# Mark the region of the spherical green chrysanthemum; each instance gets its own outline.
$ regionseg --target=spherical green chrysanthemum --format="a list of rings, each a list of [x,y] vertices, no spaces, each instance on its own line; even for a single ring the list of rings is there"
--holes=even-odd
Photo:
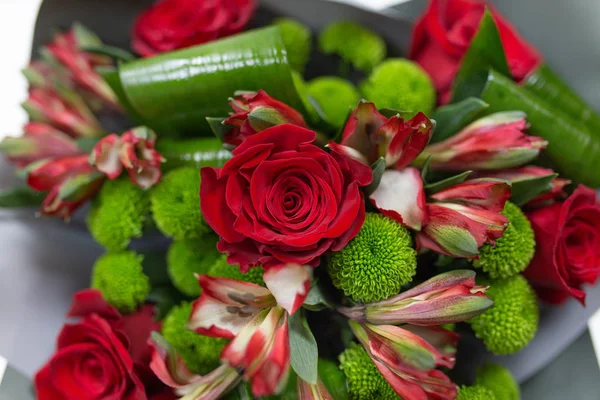
[[[142,267],[143,256],[137,254],[133,252],[121,252],[117,253],[108,253],[99,258],[94,265],[94,269],[92,274],[91,287],[99,290],[103,295],[107,302],[115,307],[122,313],[129,313],[133,312],[146,300],[151,288],[149,279],[144,273]]]
[[[495,246],[486,244],[479,250],[479,259],[473,261],[473,266],[477,268],[481,268],[493,279],[503,279],[522,272],[529,264],[534,255],[535,249],[535,239],[534,232],[530,223],[519,207],[509,202],[507,202],[502,213],[507,217],[509,224],[502,237],[497,240]]]
[[[472,386],[462,386],[459,391],[458,396],[455,400],[499,400],[495,397],[494,393],[485,387],[477,385]]]
[[[488,350],[498,355],[512,354],[524,348],[534,337],[538,329],[539,315],[539,309],[535,293],[527,281],[522,275],[518,274],[506,279],[493,282],[486,293],[494,302],[493,307],[469,321],[477,337],[482,339]]]
[[[199,170],[188,167],[176,169],[166,174],[152,192],[151,201],[153,216],[158,228],[166,235],[178,240],[198,238],[207,230],[201,215],[199,194],[200,180]]]
[[[375,68],[371,74],[361,85],[362,94],[367,100],[375,103],[378,108],[387,108],[406,111],[420,111],[426,114],[430,114],[436,104],[436,92],[430,77],[418,64],[406,59],[388,59]]]
[[[392,400],[400,398],[381,374],[363,347],[357,343],[353,343],[339,355],[340,367],[347,379],[347,387],[350,399],[355,400]]]
[[[219,338],[215,338],[198,334],[185,328],[192,310],[192,304],[188,302],[184,302],[177,306],[173,307],[163,321],[162,334],[165,338],[181,356],[187,367],[192,371],[198,374],[206,374],[220,365],[220,354],[227,341],[227,340]]]
[[[345,294],[354,300],[367,303],[385,299],[400,292],[402,285],[411,281],[416,272],[416,254],[409,231],[397,222],[380,214],[367,213],[365,221],[359,233],[345,248],[331,256],[329,266],[329,273],[335,286],[343,290]]]
[[[369,72],[385,58],[386,54],[386,45],[383,39],[375,33],[367,28],[356,23],[345,21],[335,22],[327,26],[319,36],[319,46],[322,52],[326,54],[337,54],[345,61],[351,64],[357,69],[367,72]]]
[[[287,53],[288,62],[293,69],[302,73],[309,59],[312,47],[312,39],[310,29],[298,21],[290,18],[279,18],[273,21],[275,25],[279,26],[283,40]]]
[[[292,77],[295,88],[308,114],[309,120],[315,123],[320,122],[320,118],[314,106],[308,98],[308,85],[304,80],[301,74],[296,71],[292,70]]]
[[[485,387],[493,393],[497,399],[508,400],[520,400],[520,389],[518,384],[508,369],[496,364],[488,363],[480,369],[478,369],[475,384],[481,386]]]
[[[167,270],[173,284],[182,293],[192,297],[200,295],[200,287],[194,274],[208,274],[213,266],[221,256],[216,247],[216,239],[211,235],[203,235],[201,238],[176,241],[172,243],[167,254]]]
[[[329,360],[320,358],[318,362],[318,374],[326,388],[327,388],[333,399],[340,400],[346,400],[350,398],[346,387],[346,377],[336,362]]]
[[[265,283],[263,279],[264,269],[261,267],[253,267],[248,272],[244,273],[241,272],[238,266],[231,265],[227,263],[227,256],[220,256],[213,264],[208,273],[209,275],[219,277],[233,279],[241,281],[250,282],[261,286],[265,286]]]
[[[126,177],[118,179],[106,181],[93,203],[92,208],[87,218],[87,225],[94,239],[110,251],[118,251],[126,249],[132,238],[138,238],[142,236],[144,224],[150,211],[150,203],[148,193],[132,183]]]
[[[344,123],[351,109],[355,107],[360,99],[360,95],[352,83],[341,78],[332,76],[325,76],[314,79],[308,83],[308,93],[318,104],[328,122],[336,127],[341,127]]]

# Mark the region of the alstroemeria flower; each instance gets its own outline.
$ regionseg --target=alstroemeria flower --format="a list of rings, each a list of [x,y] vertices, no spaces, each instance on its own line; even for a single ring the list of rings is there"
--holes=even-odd
[[[537,178],[555,174],[555,172],[551,169],[534,166],[526,166],[524,167],[485,173],[485,177],[507,180],[512,183],[526,181]],[[552,180],[550,190],[537,196],[525,204],[529,207],[534,207],[546,205],[556,200],[560,200],[566,198],[567,194],[564,190],[565,186],[569,185],[571,181],[567,179],[557,177]]]
[[[456,270],[438,275],[411,289],[383,301],[339,309],[341,313],[358,322],[377,325],[386,324],[394,325],[403,324],[409,324],[423,326],[431,326],[464,321],[478,315],[492,306],[494,302],[485,295],[486,287],[475,285],[475,272],[470,270]]]
[[[137,127],[126,132],[120,137],[115,134],[108,135],[100,140],[94,148],[90,156],[90,163],[94,165],[110,179],[115,179],[122,173],[123,167],[127,170],[133,183],[145,189],[151,187],[160,181],[162,174],[160,168],[163,159],[161,155],[155,148],[156,136],[154,132],[145,127]]]
[[[252,382],[252,391],[255,396],[265,396],[274,394],[280,391],[287,380],[290,364],[288,321],[288,315],[294,313],[304,302],[309,292],[312,273],[311,267],[294,264],[289,264],[268,269],[263,276],[267,288],[251,283],[203,275],[198,278],[203,293],[194,304],[188,325],[189,329],[205,335],[233,339],[222,351],[221,359],[231,367],[242,370],[244,379]]]
[[[172,347],[160,334],[153,332],[150,344],[153,350],[150,367],[156,376],[166,385],[174,389],[177,394],[181,396],[180,400],[195,400],[199,399],[208,400],[218,399],[239,383],[242,377],[235,368],[233,368],[226,364],[221,365],[207,375],[203,376],[192,373],[186,366],[181,357]]]
[[[102,134],[102,129],[98,121],[89,108],[83,102],[78,99],[72,99],[68,100],[64,99],[55,92],[47,89],[32,87],[29,92],[29,98],[21,105],[28,114],[32,121],[46,123],[56,127],[75,137],[92,137]]]
[[[17,137],[6,137],[0,143],[0,151],[6,155],[9,161],[19,167],[24,167],[33,162],[49,158],[55,158],[68,157],[82,154],[75,141],[68,135],[46,124],[32,122],[25,125],[23,136]]]
[[[372,359],[378,369],[394,390],[402,399],[409,400],[445,399],[450,400],[455,399],[457,392],[456,385],[442,372],[435,367],[443,367],[452,368],[454,364],[454,358],[442,353],[417,334],[398,326],[386,325],[374,325],[349,321],[350,326],[354,334]],[[458,338],[454,337],[453,341],[455,346]],[[453,334],[449,331],[449,337]]]
[[[369,165],[377,161],[380,157],[384,157],[387,167],[395,167],[399,169],[406,167],[421,153],[430,140],[434,125],[423,113],[419,113],[411,119],[405,121],[401,116],[397,115],[387,118],[378,112],[374,103],[361,101],[351,114],[343,130],[341,144],[330,143],[329,147],[334,147],[339,151],[364,163]]]
[[[298,398],[304,400],[334,400],[333,398],[319,377],[317,384],[311,384],[298,377],[296,389],[297,389]]]
[[[493,170],[520,166],[536,158],[541,150],[547,146],[547,142],[541,138],[527,135],[523,132],[527,126],[524,113],[517,111],[496,113],[477,120],[455,135],[441,142],[427,146],[418,158],[422,163],[430,156],[429,166],[433,169],[462,171],[467,170]]]
[[[301,113],[286,104],[271,97],[263,90],[256,92],[241,92],[229,99],[229,103],[233,110],[232,115],[223,121],[223,124],[232,127],[223,139],[223,143],[235,147],[242,143],[246,138],[270,127],[283,124],[291,124],[306,128],[308,128]]]

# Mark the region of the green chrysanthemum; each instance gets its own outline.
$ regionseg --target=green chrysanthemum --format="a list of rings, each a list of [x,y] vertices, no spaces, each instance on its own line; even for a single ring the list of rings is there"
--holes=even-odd
[[[208,273],[209,275],[213,276],[226,278],[253,283],[261,286],[265,286],[265,283],[263,279],[264,269],[261,267],[253,267],[246,273],[240,272],[239,266],[234,266],[227,263],[227,256],[220,256],[213,264]]]
[[[406,111],[420,111],[426,114],[430,114],[436,104],[436,92],[430,77],[418,64],[406,59],[388,59],[375,68],[371,74],[361,85],[362,94],[367,100],[375,103],[378,108],[387,108]]]
[[[151,201],[153,216],[158,228],[166,235],[178,240],[198,238],[207,230],[201,215],[199,194],[200,180],[199,169],[185,167],[168,172],[152,192]]]
[[[220,353],[228,340],[200,335],[185,328],[192,310],[192,303],[184,302],[177,306],[173,307],[164,320],[162,328],[162,334],[164,337],[182,357],[185,364],[190,370],[198,374],[206,374],[220,365]]]
[[[202,238],[174,241],[171,245],[167,254],[167,270],[173,284],[182,293],[192,297],[200,295],[200,287],[194,274],[208,274],[215,263],[221,258],[221,254],[216,250],[216,239],[211,235],[203,235]]]
[[[539,311],[535,293],[527,281],[522,275],[518,274],[506,279],[493,282],[486,293],[494,302],[495,306],[469,321],[477,337],[482,339],[488,350],[498,355],[512,354],[524,348],[534,337],[538,329]]]
[[[142,236],[144,224],[150,211],[150,203],[148,194],[125,177],[111,181],[106,181],[93,203],[92,208],[87,218],[87,225],[94,239],[110,251],[120,251],[126,249],[132,238],[138,238]]]
[[[367,353],[361,345],[353,343],[339,356],[340,363],[340,367],[347,379],[347,386],[349,394],[349,398],[353,400],[394,400],[400,398],[381,374]]]
[[[133,252],[121,252],[117,253],[108,253],[99,258],[94,265],[94,269],[92,274],[91,287],[99,290],[103,295],[107,302],[115,307],[122,313],[129,313],[134,312],[146,299],[151,289],[149,278],[143,273],[142,264],[143,256],[137,254]]]
[[[309,59],[312,47],[312,39],[310,29],[298,21],[290,18],[278,18],[273,23],[280,27],[283,40],[287,53],[288,62],[293,69],[302,73]]]
[[[292,70],[292,76],[294,85],[297,92],[306,110],[311,121],[316,123],[320,120],[319,116],[314,106],[308,98],[308,86],[301,74],[296,71]]]
[[[520,400],[520,389],[518,384],[514,379],[509,370],[497,364],[488,363],[480,369],[478,369],[475,383],[488,389],[495,395],[496,399],[509,400]]]
[[[360,99],[360,95],[352,83],[341,78],[332,76],[325,76],[314,79],[308,83],[308,94],[318,103],[328,123],[340,128],[344,123],[351,109],[355,107]]]
[[[386,46],[384,40],[374,32],[365,27],[352,22],[344,21],[333,23],[327,26],[319,36],[319,46],[322,52],[326,54],[337,54],[345,61],[351,64],[357,69],[367,72],[369,72],[385,58],[386,54]]]
[[[345,294],[354,300],[367,303],[385,299],[400,292],[402,285],[411,281],[416,272],[416,252],[412,245],[412,241],[409,231],[397,222],[380,214],[368,213],[359,234],[341,251],[333,254],[330,259],[329,272],[335,286],[343,290]]]
[[[349,395],[346,386],[346,375],[341,371],[340,367],[337,363],[330,360],[320,358],[318,362],[318,374],[326,388],[327,388],[333,399],[340,400],[349,400]]]
[[[462,386],[459,391],[458,396],[455,400],[500,400],[495,397],[494,393],[485,387],[477,385],[472,386]]]
[[[507,217],[509,224],[502,237],[497,240],[495,246],[485,244],[480,250],[479,255],[479,259],[473,261],[473,266],[477,268],[481,268],[493,279],[504,279],[519,273],[523,271],[529,264],[534,255],[535,249],[535,241],[534,232],[530,223],[519,207],[511,203],[507,202],[502,213]]]

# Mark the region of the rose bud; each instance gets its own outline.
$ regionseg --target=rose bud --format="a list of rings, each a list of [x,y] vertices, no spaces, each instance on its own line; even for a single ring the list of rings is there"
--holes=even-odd
[[[233,114],[222,122],[233,128],[226,134],[223,140],[225,143],[233,147],[237,146],[243,142],[246,138],[270,127],[287,123],[307,128],[307,126],[302,115],[297,111],[291,107],[271,97],[265,91],[261,90],[257,92],[242,92],[229,99],[229,103],[233,110]]]
[[[418,161],[422,163],[431,156],[429,165],[431,169],[460,171],[469,170],[492,170],[516,167],[524,164],[536,158],[541,150],[546,147],[547,142],[541,138],[527,135],[523,131],[526,127],[525,114],[517,111],[496,113],[477,120],[455,135],[441,142],[430,145],[419,155]]]
[[[254,0],[218,0],[214,1],[194,0],[160,0],[141,13],[137,18],[134,24],[131,48],[144,57],[152,56],[157,54],[204,43],[240,32],[253,16],[256,6]]]
[[[377,325],[386,324],[396,325],[405,324],[428,326],[459,322],[467,320],[482,313],[493,305],[493,301],[485,295],[486,287],[476,286],[475,281],[475,272],[468,270],[457,270],[438,275],[411,289],[382,301],[346,308],[338,309],[341,313],[358,322],[366,322]]]
[[[533,259],[524,274],[536,290],[540,298],[554,304],[558,304],[573,296],[584,305],[586,294],[582,288],[583,284],[594,284],[600,275],[600,205],[595,191],[581,184],[564,202],[552,204],[548,206],[536,209],[526,214],[535,233],[536,251]]]
[[[31,88],[29,92],[29,98],[21,105],[28,114],[32,121],[50,124],[58,128],[75,137],[92,137],[102,134],[102,129],[96,118],[88,107],[83,102],[79,97],[69,99],[69,100],[62,98],[55,92],[46,89],[36,88]]]
[[[417,22],[414,28],[409,53],[409,57],[419,63],[432,78],[442,104],[448,103],[451,98],[451,91],[455,76],[459,69],[461,61],[478,29],[481,20],[484,14],[486,7],[490,10],[497,25],[501,40],[512,76],[515,81],[520,81],[541,64],[542,58],[532,46],[519,36],[514,27],[505,20],[494,8],[481,1],[463,0],[431,0],[425,13]]]
[[[411,119],[406,121],[399,115],[388,118],[380,114],[373,103],[361,101],[351,114],[342,132],[342,139],[340,145],[332,143],[328,146],[335,147],[339,151],[364,163],[370,165],[380,157],[384,157],[387,167],[394,166],[399,169],[408,166],[423,150],[430,140],[435,125],[423,113],[419,113]]]
[[[82,154],[75,141],[68,135],[46,124],[32,122],[25,125],[23,137],[6,137],[0,143],[0,152],[4,153],[8,158],[9,162],[13,163],[19,167],[24,167],[35,161],[50,158],[57,158],[68,157]]]
[[[126,132],[120,137],[119,158],[122,164],[127,170],[130,176],[132,182],[145,189],[151,187],[160,181],[162,174],[160,168],[161,163],[164,161],[162,156],[155,148],[156,134],[152,131],[145,127],[137,127]]]

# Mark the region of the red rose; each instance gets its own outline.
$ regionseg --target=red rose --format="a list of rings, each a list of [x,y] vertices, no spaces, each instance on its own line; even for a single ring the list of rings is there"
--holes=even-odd
[[[269,128],[249,137],[233,151],[234,157],[220,169],[207,167],[202,169],[200,194],[202,212],[206,221],[221,238],[217,249],[229,255],[228,261],[233,264],[239,264],[244,272],[254,265],[262,265],[267,268],[288,263],[318,265],[320,256],[328,250],[339,251],[360,231],[365,216],[364,199],[360,187],[370,184],[372,177],[371,168],[335,151],[329,153],[312,144],[315,139],[315,132],[290,124],[284,124]]]
[[[256,6],[254,0],[160,0],[139,15],[134,25],[132,43],[132,47],[136,52],[145,57],[173,50],[187,47],[207,42],[239,32],[249,21],[253,15]]]
[[[459,68],[462,58],[466,52],[477,30],[486,6],[485,2],[469,0],[431,0],[428,8],[424,15],[418,20],[414,29],[409,54],[410,58],[418,62],[430,75],[438,92],[440,103],[445,104],[450,100],[453,80]],[[506,21],[502,16],[489,5],[486,5],[491,11],[497,24],[511,73],[516,81],[520,81],[542,61],[541,57],[534,48],[519,36],[513,26]]]
[[[581,284],[594,284],[600,274],[600,207],[595,192],[581,184],[568,199],[562,203],[558,203],[526,213],[535,232],[536,244],[536,251],[534,259],[524,273],[534,286],[542,299],[551,303],[557,304],[566,300],[569,296],[573,296],[584,305],[585,299],[585,293],[581,288]]]

